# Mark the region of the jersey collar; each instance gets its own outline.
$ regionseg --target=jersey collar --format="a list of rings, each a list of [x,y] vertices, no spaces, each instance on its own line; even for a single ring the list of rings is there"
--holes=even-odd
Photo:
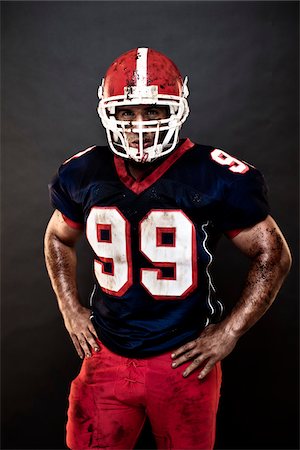
[[[140,194],[148,188],[158,180],[185,152],[192,148],[195,144],[187,138],[181,144],[178,148],[174,151],[158,166],[148,175],[140,181],[135,179],[129,172],[126,166],[124,158],[115,155],[114,158],[115,167],[118,175],[120,179],[125,186],[136,194]]]

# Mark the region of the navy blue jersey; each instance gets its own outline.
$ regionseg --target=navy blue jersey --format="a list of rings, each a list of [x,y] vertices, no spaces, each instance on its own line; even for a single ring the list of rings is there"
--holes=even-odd
[[[151,172],[136,180],[131,176],[124,159],[116,156],[106,147],[92,147],[67,160],[60,168],[50,187],[51,200],[54,207],[70,220],[85,227],[88,240],[95,254],[94,269],[96,282],[91,299],[94,325],[101,341],[114,352],[129,357],[145,357],[164,352],[197,337],[205,326],[220,319],[223,309],[213,286],[210,273],[214,247],[221,234],[251,226],[265,219],[269,212],[264,179],[257,169],[229,155],[222,150],[196,144],[187,139],[181,142],[176,150],[154,167]]]

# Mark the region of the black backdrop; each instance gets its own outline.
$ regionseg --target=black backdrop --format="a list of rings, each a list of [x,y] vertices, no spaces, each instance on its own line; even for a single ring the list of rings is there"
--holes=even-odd
[[[47,184],[60,163],[70,155],[93,144],[105,144],[105,136],[96,114],[97,86],[107,67],[118,54],[137,46],[149,46],[167,54],[189,78],[191,114],[182,134],[196,141],[221,147],[238,157],[250,161],[262,170],[268,182],[273,215],[286,235],[294,256],[293,269],[271,310],[240,341],[236,349],[223,363],[224,376],[216,447],[220,449],[246,448],[261,449],[298,448],[298,352],[297,315],[298,289],[297,276],[298,202],[297,164],[298,146],[298,2],[134,2],[2,2],[2,253],[2,449],[64,449],[64,426],[69,383],[78,371],[80,364],[61,320],[43,263],[43,235],[51,210],[48,201]],[[237,299],[248,264],[225,238],[219,248],[214,275],[228,309]],[[91,262],[87,245],[83,241],[79,246],[80,259],[79,276],[82,296],[85,300],[90,292]],[[139,442],[141,447],[150,448],[152,444],[148,426]]]

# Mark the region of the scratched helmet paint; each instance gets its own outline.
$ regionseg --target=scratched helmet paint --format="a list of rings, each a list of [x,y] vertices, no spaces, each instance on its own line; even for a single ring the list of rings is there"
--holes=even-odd
[[[186,99],[188,95],[187,78],[183,81],[179,70],[171,60],[161,53],[149,48],[136,48],[123,54],[115,60],[109,68],[98,91],[99,100],[98,113],[107,133],[109,146],[115,154],[125,158],[130,158],[138,162],[150,162],[171,152],[175,147],[178,141],[179,130],[189,114],[188,103]],[[129,107],[135,105],[148,105],[167,106],[170,114],[166,119],[143,121],[126,121],[116,120],[115,116],[116,106]],[[130,147],[127,138],[127,133],[136,133],[139,138],[139,148]],[[144,148],[143,143],[143,137],[145,133],[154,133],[154,141],[152,146]]]

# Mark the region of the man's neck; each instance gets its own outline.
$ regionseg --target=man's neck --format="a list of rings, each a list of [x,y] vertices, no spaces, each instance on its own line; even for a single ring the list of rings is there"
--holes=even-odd
[[[147,172],[150,171],[151,167],[150,165],[147,165],[147,168],[143,163],[137,164],[136,164],[130,161],[128,161],[127,164],[128,171],[135,180],[137,180],[144,177]]]
[[[149,174],[157,167],[162,163],[165,158],[159,158],[159,159],[151,163],[139,163],[132,161],[127,161],[127,167],[128,171],[135,180],[140,180],[142,179]]]

